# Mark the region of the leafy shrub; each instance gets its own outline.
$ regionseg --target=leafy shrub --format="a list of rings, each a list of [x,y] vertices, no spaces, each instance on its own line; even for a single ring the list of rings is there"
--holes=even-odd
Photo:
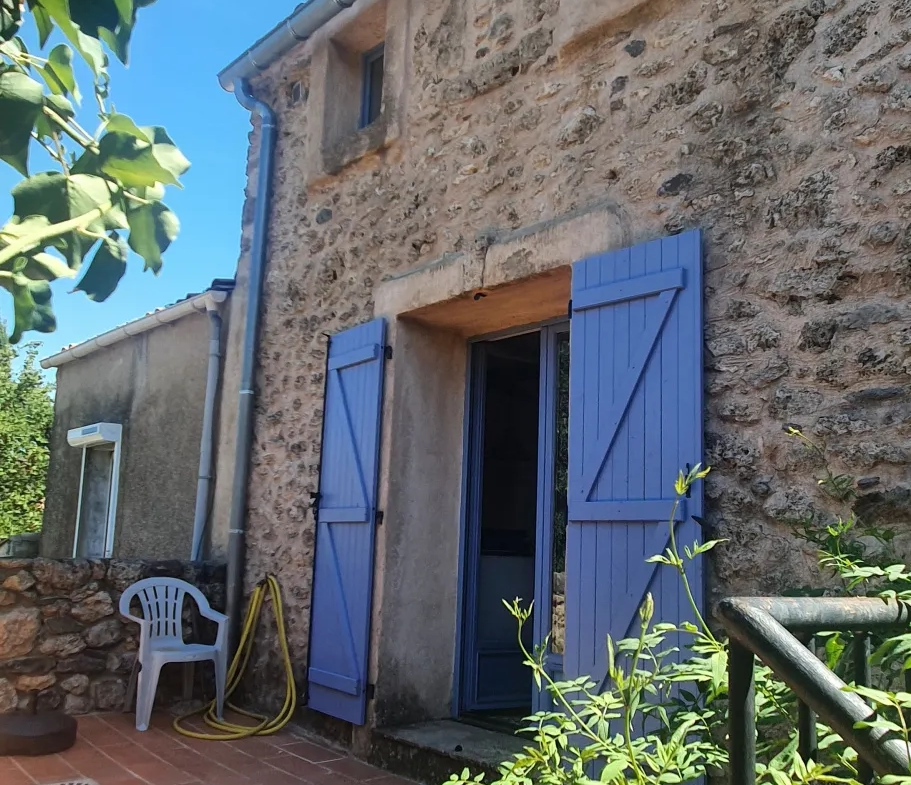
[[[556,683],[545,668],[548,641],[529,652],[520,633],[533,611],[518,599],[504,603],[518,622],[519,642],[537,687],[548,691],[555,709],[531,715],[521,732],[531,738],[524,751],[501,764],[495,785],[531,784],[573,785],[591,782],[676,785],[723,772],[729,762],[726,741],[728,646],[710,628],[693,598],[684,565],[722,544],[719,540],[684,547],[681,554],[670,515],[668,549],[648,560],[676,568],[697,623],[653,623],[654,603],[649,594],[639,611],[640,623],[637,637],[608,642],[608,683],[599,685],[585,677]],[[817,547],[820,567],[840,587],[827,593],[882,596],[911,602],[911,574],[903,563],[890,562],[892,533],[862,525],[847,507],[855,495],[853,478],[832,473],[827,465],[818,485],[829,498],[846,507],[846,513],[820,525],[813,518],[795,523],[795,534]],[[822,722],[817,722],[817,760],[803,760],[798,751],[797,702],[793,694],[768,668],[759,664],[755,671],[757,723],[757,783],[774,785],[819,782],[859,785],[857,754]],[[877,687],[848,686],[873,705],[878,715],[870,723],[900,737],[911,750],[906,709],[911,708],[911,693],[898,690],[898,683],[911,669],[911,631],[878,641],[870,659],[877,672]],[[821,633],[822,654],[827,666],[849,679],[850,645],[839,633]],[[686,475],[681,472],[675,486],[675,509],[692,485],[709,473],[698,465]],[[450,777],[450,785],[468,785],[485,779],[466,770]],[[823,458],[826,451],[795,429],[787,431]],[[911,776],[883,778],[886,783],[911,783]],[[671,638],[684,641],[682,652],[671,643]],[[807,587],[801,593],[820,594],[816,587]]]

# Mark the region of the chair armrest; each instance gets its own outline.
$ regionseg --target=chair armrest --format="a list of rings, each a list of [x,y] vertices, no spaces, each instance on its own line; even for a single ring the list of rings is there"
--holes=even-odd
[[[228,616],[210,608],[201,609],[200,614],[201,616],[217,623],[217,632],[215,644],[216,648],[221,649],[225,646],[227,634],[227,625],[229,620]]]
[[[143,629],[150,627],[150,622],[144,618],[136,616],[128,612],[121,610],[120,613],[121,617],[127,620],[138,624]]]
[[[210,607],[200,607],[199,609],[200,615],[212,621],[216,622],[220,625],[225,623],[229,620],[226,615],[214,610]]]

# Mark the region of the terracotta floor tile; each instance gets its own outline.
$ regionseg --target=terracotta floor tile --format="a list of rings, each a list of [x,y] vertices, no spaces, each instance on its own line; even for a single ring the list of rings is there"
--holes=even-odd
[[[323,763],[341,759],[345,757],[343,753],[306,741],[298,741],[294,743],[282,746],[281,749],[313,763]]]
[[[163,761],[156,761],[151,763],[144,763],[130,766],[129,771],[152,785],[185,785],[189,783],[198,782],[198,776],[179,769]]]
[[[267,759],[266,761],[269,765],[287,773],[309,781],[316,779],[325,777],[328,772],[324,767],[293,755],[288,754],[277,757]]]
[[[105,748],[103,752],[112,759],[126,768],[131,769],[136,765],[157,763],[161,758],[136,744],[122,746]]]
[[[286,772],[281,771],[277,769],[273,769],[270,771],[261,771],[259,778],[254,778],[252,782],[256,785],[301,785],[307,781]],[[213,782],[212,785],[218,785]]]
[[[385,776],[387,772],[364,763],[355,759],[349,757],[334,761],[330,761],[324,764],[324,767],[335,773],[339,774],[350,779],[362,782],[370,781]]]
[[[0,785],[45,785],[86,777],[102,785],[362,785],[414,785],[358,761],[343,753],[313,741],[298,729],[289,728],[274,736],[249,738],[230,742],[203,741],[179,735],[171,727],[169,716],[155,713],[148,732],[135,731],[133,714],[116,714],[80,716],[78,742],[72,749],[61,755],[38,758],[0,758]],[[213,732],[194,718],[190,723],[203,732]]]
[[[0,782],[4,785],[32,785],[34,781],[29,775],[12,760],[8,758],[0,758]]]
[[[59,755],[51,755],[16,760],[21,768],[34,779],[39,782],[52,782],[74,777],[78,772]]]

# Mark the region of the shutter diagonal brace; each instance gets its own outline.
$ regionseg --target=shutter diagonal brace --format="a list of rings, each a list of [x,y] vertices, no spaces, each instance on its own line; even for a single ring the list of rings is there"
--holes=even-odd
[[[339,600],[339,606],[344,609],[343,625],[346,633],[345,640],[349,663],[352,668],[351,672],[355,674],[355,680],[358,686],[358,693],[360,689],[360,680],[358,676],[361,672],[356,653],[356,649],[347,600],[344,591],[344,587],[339,565],[339,560],[331,524],[322,522],[330,548],[331,554],[332,571],[335,579],[335,585]]]
[[[644,370],[648,364],[676,297],[678,288],[662,291],[657,298],[660,304],[659,315],[641,337],[634,355],[636,359],[627,370],[631,373],[624,379],[623,385],[607,418],[607,428],[602,439],[591,446],[586,457],[586,468],[582,476],[579,496],[583,502],[589,501],[595,486],[625,418],[633,396],[640,383]]]
[[[368,494],[362,466],[358,450],[347,396],[341,376],[341,369],[336,369],[331,372],[331,378],[335,380],[339,393],[354,464],[358,480],[358,485],[365,512],[365,523],[369,517],[369,508]]]

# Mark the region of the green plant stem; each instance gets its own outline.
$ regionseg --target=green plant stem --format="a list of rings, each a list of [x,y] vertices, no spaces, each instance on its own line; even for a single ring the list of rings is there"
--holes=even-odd
[[[596,743],[601,743],[601,739],[595,734],[590,731],[587,724],[563,696],[562,692],[558,689],[548,690],[557,696],[560,703],[567,712],[580,727],[580,732]],[[552,679],[545,669],[534,659],[528,651],[522,639],[522,629],[520,624],[518,634],[518,641],[520,649],[523,655],[528,662],[534,662],[533,670],[540,674],[549,687],[556,687],[556,683]]]
[[[42,247],[46,245],[47,241],[71,232],[83,229],[106,214],[113,206],[110,204],[105,207],[95,208],[80,216],[59,223],[53,224],[34,234],[22,237],[0,249],[0,266],[36,247]]]
[[[632,707],[632,695],[636,685],[636,674],[638,662],[643,650],[645,636],[647,632],[647,627],[651,617],[642,619],[638,644],[631,664],[629,681],[624,696],[625,709],[624,714],[624,739],[631,766],[638,781],[643,783],[643,774],[635,759],[635,752],[632,745],[632,722],[633,718]]]
[[[670,536],[670,548],[675,560],[675,564],[680,575],[688,601],[702,630],[716,644],[717,640],[711,632],[696,602],[678,549],[675,531],[676,514],[679,507],[681,497],[678,493],[675,500],[669,522]]]
[[[74,141],[84,148],[97,152],[98,148],[93,139],[87,135],[84,136],[62,117],[46,105],[43,109],[44,114],[57,125],[60,130],[62,131]]]
[[[57,154],[57,159],[63,170],[64,175],[69,176],[70,171],[66,162],[65,151],[62,145],[59,134],[56,131],[52,133],[52,137]]]
[[[124,190],[120,193],[127,199],[141,205],[148,205],[152,204],[152,201],[143,198],[129,192],[129,191]]]

